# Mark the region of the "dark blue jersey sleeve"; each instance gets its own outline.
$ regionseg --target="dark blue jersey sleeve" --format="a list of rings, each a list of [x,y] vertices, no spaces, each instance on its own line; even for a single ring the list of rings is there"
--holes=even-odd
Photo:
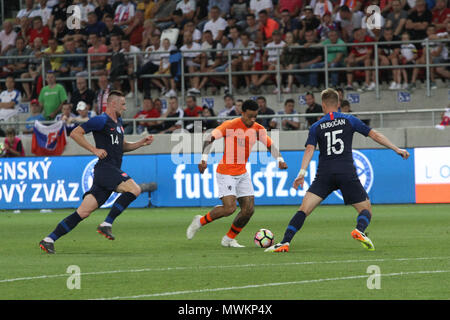
[[[88,133],[94,131],[99,131],[103,129],[105,125],[107,119],[103,116],[96,116],[90,119],[86,122],[82,124],[81,125],[81,126],[87,134]]]
[[[305,148],[308,145],[313,145],[315,148],[317,144],[317,136],[316,131],[317,125],[314,125],[310,128],[307,140],[305,144]]]
[[[354,130],[367,137],[371,129],[370,127],[365,124],[358,118],[353,116],[349,116],[348,118]]]

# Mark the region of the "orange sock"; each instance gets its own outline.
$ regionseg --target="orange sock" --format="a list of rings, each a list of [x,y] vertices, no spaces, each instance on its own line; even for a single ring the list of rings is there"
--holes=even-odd
[[[228,237],[232,239],[233,239],[240,233],[243,228],[239,228],[237,227],[233,224],[232,224],[230,229],[227,234]]]
[[[209,211],[206,215],[200,218],[200,222],[202,226],[213,221],[210,215],[210,213]]]

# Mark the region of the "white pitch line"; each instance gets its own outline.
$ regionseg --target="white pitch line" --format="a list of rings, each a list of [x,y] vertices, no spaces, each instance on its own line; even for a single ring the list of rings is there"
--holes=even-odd
[[[81,276],[90,275],[112,274],[119,273],[157,272],[158,271],[181,271],[188,270],[211,269],[240,268],[267,267],[281,266],[298,265],[325,264],[351,263],[374,262],[397,261],[427,260],[449,259],[450,257],[446,257],[428,257],[406,258],[383,259],[383,258],[376,259],[354,260],[342,260],[320,261],[291,262],[275,264],[258,264],[230,265],[196,266],[185,266],[177,267],[155,268],[132,269],[124,270],[115,270],[91,272],[80,273]],[[5,279],[0,280],[0,283],[6,283],[19,281],[34,280],[64,277],[68,277],[67,273],[63,274],[45,275]]]
[[[367,274],[365,275],[359,275],[353,276],[341,277],[318,279],[284,282],[270,283],[232,287],[217,288],[179,291],[167,292],[129,296],[89,299],[92,300],[112,300],[133,299],[146,298],[177,295],[198,293],[215,292],[235,290],[258,288],[275,286],[296,285],[312,283],[316,283],[330,281],[348,280],[364,278],[368,278],[370,276]],[[402,272],[396,273],[380,274],[381,277],[389,277],[409,275],[418,274],[423,274],[446,273],[450,272],[450,270],[426,270],[424,271],[420,271]]]

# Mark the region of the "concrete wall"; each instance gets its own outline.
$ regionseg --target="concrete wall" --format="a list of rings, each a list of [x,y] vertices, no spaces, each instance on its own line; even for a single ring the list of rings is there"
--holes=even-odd
[[[423,127],[419,128],[403,128],[399,129],[389,128],[376,129],[384,134],[396,145],[403,148],[442,146],[450,146],[450,126],[441,131],[433,127]],[[178,135],[160,134],[155,136],[154,144],[132,152],[130,154],[153,154],[177,152],[190,152],[201,153],[202,147],[202,139],[201,135]],[[301,131],[279,132],[272,132],[271,135],[281,150],[303,150],[306,139],[309,131],[303,130]],[[371,140],[359,134],[355,134],[353,142],[353,148],[357,149],[384,148]],[[68,138],[68,143],[63,155],[88,155],[90,153],[77,145],[72,139]],[[32,156],[31,149],[31,136],[21,136],[26,152],[26,156]],[[136,135],[128,135],[125,140],[132,142],[139,140],[144,136]],[[214,151],[219,152],[223,151],[223,142],[217,141],[214,146]],[[90,143],[93,143],[93,138],[91,133],[86,137]],[[3,137],[0,141],[3,141]]]

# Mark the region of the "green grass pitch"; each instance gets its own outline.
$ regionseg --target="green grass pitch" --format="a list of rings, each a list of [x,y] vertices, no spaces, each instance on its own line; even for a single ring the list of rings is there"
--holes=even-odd
[[[116,221],[112,228],[117,240],[109,241],[96,232],[96,227],[106,216],[108,210],[99,210],[77,226],[73,231],[56,242],[56,255],[47,255],[39,249],[38,242],[53,230],[58,222],[73,210],[57,210],[52,213],[25,211],[20,214],[0,211],[0,228],[2,243],[0,250],[0,299],[98,299],[102,298],[129,299],[284,299],[450,299],[450,205],[379,205],[373,207],[373,220],[367,231],[376,248],[374,252],[367,251],[349,235],[355,226],[356,212],[349,206],[320,206],[306,221],[302,229],[293,240],[290,253],[267,253],[253,244],[253,235],[260,228],[267,228],[273,231],[276,241],[281,239],[288,223],[297,208],[292,206],[258,206],[251,220],[237,238],[246,248],[223,248],[220,244],[221,238],[228,230],[235,215],[215,221],[200,230],[193,240],[187,241],[185,231],[195,214],[205,214],[209,208],[169,208],[127,209]],[[73,264],[80,268],[80,289],[68,289],[67,283],[74,283],[67,270]],[[380,281],[373,280],[367,270],[370,265],[381,271]],[[374,285],[379,284],[379,288],[369,289],[367,283]]]

